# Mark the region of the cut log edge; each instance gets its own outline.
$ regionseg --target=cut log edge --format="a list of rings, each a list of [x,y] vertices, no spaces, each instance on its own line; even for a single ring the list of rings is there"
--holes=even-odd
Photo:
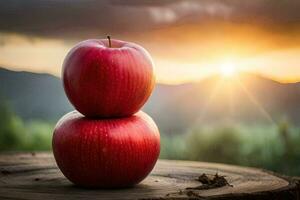
[[[200,196],[202,193],[198,194],[197,190],[188,190],[183,187],[179,187],[177,191],[174,190],[175,193],[171,193],[169,197],[167,193],[151,197],[145,197],[140,198],[136,196],[134,199],[154,199],[152,200],[161,199],[165,199],[169,200],[174,199],[191,199],[214,200],[221,199],[226,200],[231,199],[236,200],[240,199],[253,200],[257,200],[273,199],[278,200],[280,199],[285,200],[289,200],[300,199],[300,177],[291,177],[283,175],[278,173],[263,169],[251,167],[237,166],[231,166],[237,168],[257,170],[258,172],[262,172],[269,175],[277,178],[286,183],[280,186],[276,189],[265,190],[254,192],[249,192],[249,194],[247,190],[231,193],[221,194],[217,194],[209,196]],[[0,156],[7,155],[24,155],[25,157],[29,156],[33,159],[52,158],[52,154],[49,152],[38,152],[34,153],[30,152],[15,152],[13,153],[8,153],[0,154]],[[161,160],[161,164],[170,162],[173,163],[179,162],[180,164],[176,163],[179,165],[183,165],[188,167],[197,168],[194,166],[198,163],[195,161],[169,160]],[[214,163],[208,163],[202,162],[202,164],[207,165],[212,165],[214,168],[217,164],[219,166],[215,168],[223,167],[226,168],[230,167],[230,164]],[[186,192],[190,191],[190,193]]]
[[[257,168],[252,168],[255,169],[260,170],[264,172],[277,177],[283,179],[289,183],[287,186],[273,190],[248,193],[238,193],[228,194],[209,196],[209,197],[193,195],[188,196],[188,195],[184,197],[179,195],[177,196],[158,198],[146,198],[142,200],[146,200],[181,200],[191,199],[208,200],[300,200],[300,177],[292,177],[284,175],[271,171],[265,169]],[[185,189],[181,190],[184,191]],[[272,197],[272,199],[269,198]]]

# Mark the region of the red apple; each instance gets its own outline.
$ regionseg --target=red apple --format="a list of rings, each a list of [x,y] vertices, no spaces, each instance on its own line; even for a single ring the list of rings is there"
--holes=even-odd
[[[148,52],[143,48],[136,44],[118,40],[98,39],[90,39],[82,42],[76,45],[68,54],[64,61],[62,73],[63,82],[65,91],[70,101],[79,112],[89,117],[118,117],[129,116],[135,113],[142,107],[149,97],[154,87],[155,79],[152,60]]]
[[[54,131],[53,142],[53,152],[58,166],[62,172],[69,180],[75,184],[86,187],[100,187],[104,188],[123,187],[131,186],[140,182],[148,175],[153,168],[158,158],[160,150],[160,137],[158,129],[155,123],[148,115],[141,111],[129,117],[108,119],[90,119],[85,117],[76,111],[74,111],[65,115],[57,124]]]

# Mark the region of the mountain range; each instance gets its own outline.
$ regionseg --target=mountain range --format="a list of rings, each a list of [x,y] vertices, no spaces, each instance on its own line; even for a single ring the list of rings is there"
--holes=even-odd
[[[280,120],[285,119],[296,125],[300,125],[300,83],[280,83],[270,79],[258,75],[245,73],[241,73],[235,77],[223,77],[215,75],[197,82],[188,83],[177,85],[157,84],[155,90],[146,104],[143,108],[157,123],[162,132],[168,134],[183,133],[191,127],[197,125],[221,123],[235,123],[258,124],[276,123]],[[39,120],[56,121],[67,112],[73,110],[72,106],[68,101],[64,93],[60,78],[49,74],[43,74],[27,72],[14,72],[0,67],[0,96],[7,100],[15,112],[24,120]]]

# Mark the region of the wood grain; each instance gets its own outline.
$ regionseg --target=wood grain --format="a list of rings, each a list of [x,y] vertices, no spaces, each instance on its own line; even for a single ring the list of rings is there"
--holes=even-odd
[[[132,188],[113,190],[90,189],[80,188],[76,187],[65,178],[56,166],[54,159],[51,153],[38,153],[34,154],[14,153],[8,153],[4,154],[0,154],[0,199],[16,199],[23,200],[32,199],[36,200],[45,199],[129,199],[285,199],[300,199],[300,185],[298,180],[289,177],[285,177],[263,170],[251,168],[212,163],[181,161],[159,160],[151,174],[143,182]],[[233,187],[229,186],[205,190],[188,190],[185,188],[198,186],[202,184],[195,179],[203,173],[210,174],[215,174],[217,171],[219,175],[227,176],[225,177]]]

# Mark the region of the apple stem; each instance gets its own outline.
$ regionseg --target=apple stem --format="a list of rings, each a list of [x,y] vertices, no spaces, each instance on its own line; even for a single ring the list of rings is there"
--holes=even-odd
[[[110,36],[107,36],[109,43],[109,47],[111,48],[112,47],[111,44],[111,40]]]

